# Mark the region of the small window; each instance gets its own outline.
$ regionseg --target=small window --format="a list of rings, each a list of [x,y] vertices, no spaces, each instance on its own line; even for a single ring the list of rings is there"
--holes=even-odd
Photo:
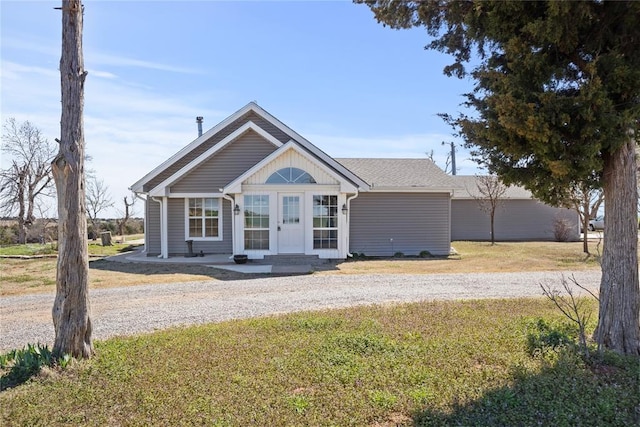
[[[279,170],[271,175],[266,181],[267,184],[315,184],[316,182],[312,176],[304,170],[297,168],[291,167],[287,167]]]

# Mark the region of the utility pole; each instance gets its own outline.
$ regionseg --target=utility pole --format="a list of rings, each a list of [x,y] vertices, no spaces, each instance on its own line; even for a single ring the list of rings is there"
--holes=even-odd
[[[456,142],[452,141],[448,143],[444,141],[443,140],[442,145],[450,144],[450,154],[452,170],[452,175],[456,175],[456,161],[455,154],[456,150],[455,147],[455,143]]]

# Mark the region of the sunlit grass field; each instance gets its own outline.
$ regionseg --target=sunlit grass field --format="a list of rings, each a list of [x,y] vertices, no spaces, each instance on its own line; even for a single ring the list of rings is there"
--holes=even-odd
[[[540,329],[539,324],[549,325],[555,334],[573,336],[571,328],[549,302],[543,299],[520,299],[425,303],[357,308],[239,321],[170,330],[147,335],[96,342],[96,357],[61,370],[47,370],[27,383],[0,393],[1,424],[38,426],[87,425],[166,426],[189,425],[236,426],[389,426],[401,425],[526,426],[548,425],[613,426],[637,425],[640,400],[638,392],[640,373],[637,361],[609,356],[604,361],[585,363],[570,346],[553,348],[553,335]],[[597,310],[595,301],[588,308]]]
[[[417,258],[353,259],[338,263],[313,274],[410,274],[551,271],[572,271],[599,268],[596,241],[591,243],[592,255],[582,253],[582,244],[578,242],[563,243],[553,242],[501,242],[494,245],[484,242],[452,242],[457,253],[445,258]],[[117,254],[132,248],[127,243],[104,247],[92,241],[88,252],[94,256],[90,263],[89,288],[172,283],[184,281],[243,279],[251,276],[203,266],[172,264],[127,264],[100,260],[96,258]],[[0,295],[13,295],[55,291],[56,258],[11,259],[2,257],[0,263],[3,273],[0,283]],[[44,251],[49,245],[15,245],[0,248],[0,254],[35,255]]]

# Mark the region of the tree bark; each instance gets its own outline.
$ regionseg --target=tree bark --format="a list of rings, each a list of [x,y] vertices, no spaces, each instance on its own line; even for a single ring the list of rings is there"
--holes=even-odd
[[[52,312],[55,334],[53,353],[57,355],[69,354],[77,358],[87,358],[93,354],[91,336],[92,330],[88,289],[88,250],[85,197],[83,108],[84,100],[84,83],[86,75],[83,64],[82,45],[83,7],[80,0],[62,0],[62,54],[60,64],[62,103],[61,126],[61,139],[59,143],[59,151],[52,163],[52,168],[58,196],[58,254],[56,285],[56,296]]]
[[[602,261],[602,274],[599,305],[599,318],[595,338],[600,348],[604,347],[623,354],[640,355],[640,287],[638,273],[638,261],[637,190],[635,148],[636,142],[632,139],[619,149],[605,157],[603,176],[605,199],[604,247]]]
[[[581,219],[582,219],[583,243],[583,252],[589,255],[588,238],[589,215],[590,210],[590,206],[589,193],[583,191],[583,203]]]
[[[495,245],[495,234],[494,230],[495,216],[495,208],[492,208],[491,212],[490,213],[490,225],[491,241],[491,245]]]
[[[17,176],[17,183],[16,187],[17,192],[18,212],[18,244],[26,244],[26,222],[25,218],[26,214],[25,199],[25,188],[26,184],[25,169],[21,168],[14,164]]]

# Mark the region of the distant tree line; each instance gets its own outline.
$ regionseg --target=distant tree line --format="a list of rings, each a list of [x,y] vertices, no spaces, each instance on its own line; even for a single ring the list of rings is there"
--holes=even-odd
[[[0,224],[0,244],[46,243],[58,240],[57,227],[57,220],[51,218],[49,207],[54,203],[56,195],[53,184],[53,177],[51,165],[55,155],[55,145],[45,138],[40,130],[28,121],[18,124],[14,118],[8,118],[3,125],[2,150],[9,160],[8,167],[0,169],[0,214],[6,217]],[[116,208],[119,215],[119,219],[101,219],[102,214],[108,209],[116,206],[110,196],[108,187],[103,180],[98,178],[94,170],[88,170],[86,174],[86,184],[87,238],[94,240],[105,230],[118,235],[136,234],[143,233],[143,220],[135,217],[135,195],[123,197],[121,207]],[[85,161],[91,161],[90,156],[85,156]]]
[[[98,238],[101,232],[109,231],[113,234],[122,235],[131,235],[144,233],[144,220],[141,218],[130,218],[122,230],[125,233],[120,233],[122,219],[98,219],[95,226],[92,224],[88,224],[88,238],[94,240]],[[25,238],[25,243],[56,243],[58,234],[57,221],[53,218],[36,218],[31,225],[26,231]],[[7,245],[18,244],[20,232],[18,222],[16,218],[4,218],[0,220],[0,245]]]

